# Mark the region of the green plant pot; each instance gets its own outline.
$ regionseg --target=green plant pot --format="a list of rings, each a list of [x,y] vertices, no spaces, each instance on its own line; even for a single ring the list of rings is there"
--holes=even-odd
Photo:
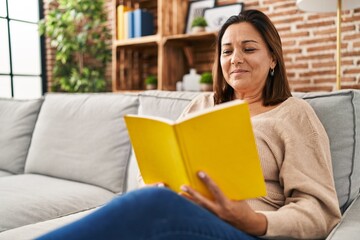
[[[146,84],[146,90],[153,90],[157,89],[157,85],[155,84]]]
[[[192,27],[191,32],[194,33],[205,32],[206,28],[205,27],[195,26],[196,27]]]
[[[200,83],[200,90],[203,91],[213,91],[213,85],[212,84]]]

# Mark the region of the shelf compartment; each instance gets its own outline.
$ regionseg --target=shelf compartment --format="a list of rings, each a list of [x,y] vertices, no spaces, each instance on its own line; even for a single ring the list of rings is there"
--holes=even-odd
[[[150,0],[122,0],[124,1],[117,0],[113,0],[114,8],[114,13],[113,13],[115,20],[114,18],[115,26],[114,24],[115,29],[114,40],[116,42],[120,40],[116,38],[117,34],[118,28],[117,8],[120,4],[128,7],[134,10],[137,9],[145,9],[153,15],[154,19],[154,35],[158,35],[159,34],[158,27],[158,1]],[[127,39],[123,41],[126,42],[131,39]]]
[[[140,91],[145,89],[144,80],[149,74],[157,75],[158,81],[158,90],[176,90],[176,81],[181,81],[183,76],[189,72],[190,68],[194,68],[200,73],[207,71],[211,71],[212,68],[217,32],[211,32],[184,34],[187,11],[190,0],[113,0],[114,5],[113,18],[113,22],[115,26],[114,36],[116,36],[116,8],[120,3],[133,8],[139,8],[146,9],[154,14],[154,24],[155,28],[154,35],[122,40],[113,39],[112,48],[112,71],[113,91]]]
[[[122,47],[118,47],[114,50],[116,59],[115,64],[115,70],[113,80],[113,91],[140,90],[144,90],[145,88],[144,79],[150,74],[157,76],[158,52],[157,45],[141,45],[141,47],[128,47],[130,46]]]
[[[162,87],[165,90],[175,90],[176,86],[176,82],[181,81],[185,74],[189,73],[190,68],[195,68],[198,73],[211,72],[214,59],[215,46],[217,34],[215,33],[203,33],[199,34],[181,34],[169,37],[167,37],[164,46],[164,58],[162,62],[163,68],[163,77],[164,81]]]

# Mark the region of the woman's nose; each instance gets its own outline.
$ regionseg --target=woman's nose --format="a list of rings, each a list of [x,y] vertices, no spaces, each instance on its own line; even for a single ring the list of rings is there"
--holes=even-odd
[[[231,59],[231,64],[240,64],[244,62],[243,54],[239,51],[234,51],[232,56]]]

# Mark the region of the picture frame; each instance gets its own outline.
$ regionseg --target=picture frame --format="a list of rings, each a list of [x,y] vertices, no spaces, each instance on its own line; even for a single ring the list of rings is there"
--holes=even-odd
[[[189,1],[188,9],[187,12],[186,23],[184,33],[190,33],[191,31],[191,26],[193,19],[200,16],[204,16],[204,13],[206,9],[215,7],[216,1],[217,0],[196,0],[194,1]]]
[[[211,8],[205,9],[204,13],[204,17],[208,24],[207,31],[218,31],[228,18],[233,15],[237,15],[241,12],[243,11],[244,5],[243,3],[236,3],[234,4],[222,5]]]

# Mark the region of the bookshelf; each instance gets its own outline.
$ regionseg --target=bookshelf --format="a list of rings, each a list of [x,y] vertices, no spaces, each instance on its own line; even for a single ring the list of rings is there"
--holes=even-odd
[[[120,3],[119,0],[113,0],[113,28],[116,32],[113,34],[112,53],[112,89],[114,92],[123,91],[141,91],[145,89],[144,80],[150,74],[157,76],[158,80],[157,90],[176,90],[176,81],[181,81],[184,74],[188,73],[190,68],[196,68],[198,73],[207,71],[211,71],[215,47],[215,42],[217,34],[214,32],[208,32],[192,34],[184,34],[188,4],[188,0],[127,0],[121,1],[125,5],[145,9],[153,14],[154,18],[154,26],[155,30],[153,35],[122,40],[117,39],[117,7]]]

